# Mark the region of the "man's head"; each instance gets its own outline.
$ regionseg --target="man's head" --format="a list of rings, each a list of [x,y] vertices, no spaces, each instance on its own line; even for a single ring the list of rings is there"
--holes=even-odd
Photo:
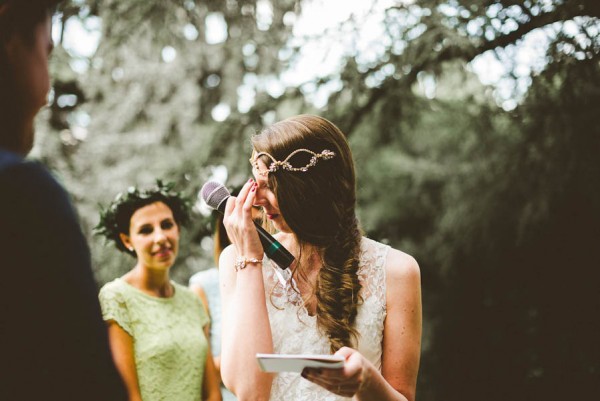
[[[48,70],[48,57],[53,47],[51,36],[51,17],[53,8],[61,0],[0,0],[0,148],[26,155],[33,145],[33,120],[39,109],[45,105],[50,85]]]

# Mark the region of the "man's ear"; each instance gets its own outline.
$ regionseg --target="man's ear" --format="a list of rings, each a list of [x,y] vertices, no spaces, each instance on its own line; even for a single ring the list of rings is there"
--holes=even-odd
[[[123,244],[127,249],[132,250],[134,250],[133,249],[129,236],[123,233],[119,233],[120,238]]]

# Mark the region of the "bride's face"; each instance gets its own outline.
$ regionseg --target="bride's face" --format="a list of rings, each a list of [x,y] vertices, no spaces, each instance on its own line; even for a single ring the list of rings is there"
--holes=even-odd
[[[256,161],[258,169],[253,167],[253,174],[257,185],[255,205],[262,207],[263,210],[266,216],[274,225],[277,230],[287,233],[291,233],[291,229],[290,229],[281,213],[277,199],[268,182],[268,175],[266,176],[259,173],[262,172],[267,171],[267,167],[260,159]]]

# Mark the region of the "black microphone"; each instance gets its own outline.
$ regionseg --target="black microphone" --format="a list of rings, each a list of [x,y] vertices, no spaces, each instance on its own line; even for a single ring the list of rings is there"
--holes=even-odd
[[[293,255],[266,231],[258,224],[254,222],[256,228],[265,253],[269,259],[273,260],[280,268],[287,269],[295,259]],[[230,197],[230,193],[225,186],[217,182],[211,181],[207,181],[201,189],[201,195],[204,201],[212,208],[224,214],[227,199]]]

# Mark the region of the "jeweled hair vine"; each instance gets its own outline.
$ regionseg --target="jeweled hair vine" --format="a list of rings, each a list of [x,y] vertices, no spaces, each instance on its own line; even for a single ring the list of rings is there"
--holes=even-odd
[[[270,154],[266,152],[261,152],[255,153],[251,159],[249,160],[259,175],[266,177],[270,173],[276,172],[281,169],[292,172],[307,172],[310,168],[315,166],[321,160],[328,160],[334,158],[336,153],[328,149],[325,149],[319,153],[316,153],[308,149],[300,148],[302,149],[297,149],[292,152],[283,160],[278,160]],[[290,162],[290,158],[300,153],[306,153],[312,156],[307,164],[299,167],[294,167]],[[266,170],[260,170],[258,163],[258,158],[263,155],[269,158],[271,162]]]

